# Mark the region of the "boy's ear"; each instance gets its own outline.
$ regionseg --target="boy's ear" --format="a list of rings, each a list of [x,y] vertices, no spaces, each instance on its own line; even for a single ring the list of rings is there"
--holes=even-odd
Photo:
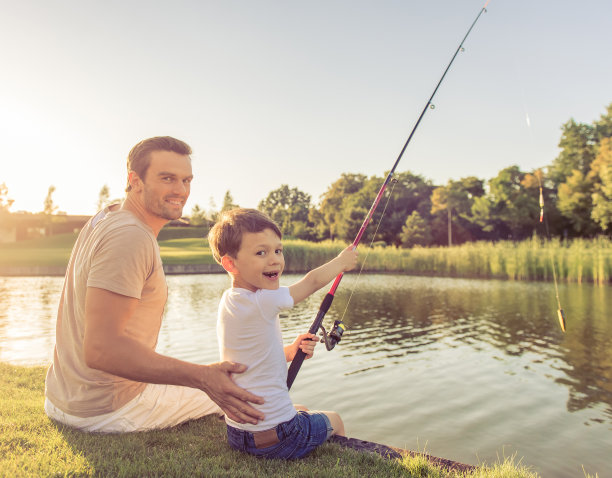
[[[221,259],[221,264],[224,269],[229,273],[236,273],[237,271],[236,267],[235,266],[233,258],[227,255],[224,255]]]

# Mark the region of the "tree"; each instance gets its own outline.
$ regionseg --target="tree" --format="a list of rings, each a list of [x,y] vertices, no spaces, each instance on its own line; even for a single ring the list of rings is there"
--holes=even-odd
[[[449,245],[479,238],[480,229],[474,220],[472,208],[476,199],[483,196],[485,192],[483,181],[475,177],[471,176],[463,178],[458,181],[449,180],[446,186],[434,188],[431,197],[431,214],[438,216],[435,218],[436,226],[435,243],[443,244],[441,235],[443,222],[446,221],[446,229]]]
[[[401,246],[404,248],[410,248],[416,246],[425,246],[431,244],[431,236],[429,228],[426,222],[417,211],[413,211],[407,219],[402,229],[400,237],[401,241]]]
[[[567,178],[573,174],[574,170],[578,170],[584,175],[588,174],[590,169],[590,165],[595,156],[595,127],[587,124],[577,123],[572,119],[562,126],[562,134],[559,145],[562,150],[549,169],[549,173],[555,184],[559,185],[565,182]]]
[[[488,195],[475,198],[471,208],[474,223],[479,225],[486,232],[490,233],[490,239],[509,238],[519,240],[531,236],[537,227],[539,216],[539,188],[531,181],[525,181],[526,174],[521,171],[518,166],[511,166],[499,172],[497,176],[488,181]]]
[[[234,203],[234,200],[229,190],[225,192],[225,194],[220,212],[224,212],[233,209],[240,207],[238,205]]]
[[[596,159],[593,161],[590,175],[595,181],[594,191],[592,195],[592,202],[593,206],[591,214],[592,219],[600,226],[603,231],[609,231],[612,227],[612,138],[606,138],[602,139]]]
[[[312,207],[311,202],[311,196],[303,192],[296,188],[289,188],[289,185],[284,184],[277,189],[270,192],[266,198],[259,203],[258,209],[264,212],[274,220],[280,227],[284,234],[293,237],[304,239],[310,239],[314,238],[313,224],[309,222],[309,212]]]
[[[98,212],[99,211],[103,209],[105,207],[110,203],[110,191],[108,185],[105,184],[101,189],[99,193],[98,201],[96,207]]]
[[[592,183],[582,171],[575,169],[565,182],[560,185],[558,191],[558,208],[562,215],[568,220],[576,234],[581,236],[593,234],[598,227],[591,216],[593,205],[592,200],[593,190]]]
[[[602,140],[606,138],[612,138],[612,103],[606,107],[606,114],[602,115],[599,120],[594,123],[595,129],[595,135],[600,144]]]
[[[8,198],[8,189],[5,183],[1,183],[0,186],[0,213],[8,213],[10,208],[15,200]]]
[[[339,225],[342,221],[342,206],[344,201],[362,188],[366,180],[366,176],[361,174],[353,174],[343,173],[339,179],[333,183],[322,196],[320,205],[318,211],[319,220],[314,221],[316,231],[318,239],[333,239],[337,237]]]
[[[51,185],[48,190],[47,196],[46,197],[44,201],[44,206],[43,213],[48,216],[49,216],[55,213],[55,212],[58,208],[54,203],[52,197],[52,196],[56,189],[55,186]]]
[[[195,204],[192,209],[190,216],[190,224],[194,226],[198,226],[207,225],[209,222],[205,210],[201,209],[199,205]]]
[[[1,183],[0,186],[0,242],[4,241],[3,236],[4,234],[2,230],[3,225],[9,232],[11,226],[15,223],[10,213],[10,208],[14,201],[8,197],[8,189],[5,183]]]

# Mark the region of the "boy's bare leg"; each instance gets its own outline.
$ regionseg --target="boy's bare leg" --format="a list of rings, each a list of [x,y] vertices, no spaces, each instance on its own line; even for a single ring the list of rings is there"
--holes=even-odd
[[[338,413],[331,411],[319,411],[324,414],[329,418],[331,425],[333,429],[332,434],[333,435],[345,436],[345,430],[343,422]]]

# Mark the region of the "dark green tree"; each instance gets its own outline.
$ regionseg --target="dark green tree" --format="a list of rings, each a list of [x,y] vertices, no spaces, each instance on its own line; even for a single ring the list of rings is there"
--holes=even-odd
[[[410,248],[416,246],[426,246],[431,244],[431,235],[429,226],[425,220],[421,216],[415,209],[407,218],[401,232],[400,238],[402,248]]]
[[[394,179],[388,184],[369,225],[362,238],[362,242],[383,241],[388,244],[401,245],[401,232],[407,217],[415,210],[419,212],[421,216],[428,215],[431,207],[430,197],[433,186],[420,176],[414,175],[409,172],[395,174]],[[362,186],[359,190],[343,199],[337,221],[337,232],[339,237],[348,242],[354,240],[368,213],[384,181],[381,177],[374,176],[364,181]]]
[[[517,166],[511,166],[500,171],[497,176],[488,181],[488,193],[484,196],[474,198],[474,202],[471,209],[474,223],[479,225],[484,231],[490,234],[490,239],[507,239],[520,240],[531,236],[537,229],[539,218],[539,188],[530,181],[524,181],[527,175]]]
[[[321,197],[320,205],[316,213],[312,212],[310,216],[311,220],[315,225],[316,234],[318,239],[334,239],[338,237],[338,229],[343,220],[342,214],[343,202],[361,189],[366,181],[366,176],[361,174],[353,174],[343,173],[340,178],[333,183]]]
[[[279,225],[284,235],[304,239],[313,239],[315,235],[313,229],[313,224],[309,222],[309,212],[312,207],[311,202],[311,196],[303,192],[296,188],[289,188],[288,185],[284,184],[277,189],[270,192],[266,198],[259,203],[258,209],[267,214]]]
[[[475,200],[485,194],[483,181],[470,175],[457,181],[449,180],[446,186],[434,188],[431,197],[431,212],[435,226],[434,242],[438,244],[456,244],[477,239],[483,238],[480,228],[474,219],[472,210]],[[443,226],[446,221],[446,233],[443,238]]]
[[[596,148],[596,131],[594,126],[582,123],[577,123],[572,119],[562,126],[562,135],[559,144],[561,151],[557,157],[553,162],[549,169],[549,175],[557,186],[565,182],[567,178],[573,174],[574,170],[579,170],[585,177],[590,169],[590,165],[595,156]]]

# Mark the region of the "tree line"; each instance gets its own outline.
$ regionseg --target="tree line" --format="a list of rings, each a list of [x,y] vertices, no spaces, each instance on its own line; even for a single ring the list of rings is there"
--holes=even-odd
[[[546,167],[531,171],[523,171],[516,165],[504,168],[494,177],[487,180],[472,176],[450,181],[445,185],[434,185],[430,180],[410,172],[396,173],[362,240],[404,247],[453,244],[482,240],[522,240],[544,231],[540,219],[542,199],[550,237],[568,238],[589,237],[612,233],[612,102],[599,120],[587,125],[571,119],[561,126],[560,154]],[[258,208],[273,217],[287,236],[314,241],[337,238],[349,243],[354,239],[385,177],[346,173],[328,187],[317,206],[313,204],[311,195],[283,184],[259,203]],[[191,217],[201,224],[205,221],[214,222],[219,212],[205,212],[196,205]],[[220,211],[236,207],[229,190]]]
[[[430,180],[410,172],[396,173],[363,237],[364,241],[404,247],[453,244],[482,240],[522,240],[540,232],[541,197],[550,236],[567,238],[588,237],[612,233],[612,102],[600,118],[591,124],[579,123],[571,119],[561,126],[560,153],[548,166],[532,171],[523,171],[516,165],[504,168],[494,177],[487,180],[472,176],[449,181],[444,185],[436,185]],[[286,184],[271,192],[258,204],[258,208],[272,217],[279,225],[286,236],[313,241],[336,239],[349,242],[354,239],[384,180],[384,176],[368,176],[361,174],[345,173],[329,186],[315,206],[310,195]],[[219,211],[212,203],[207,211],[196,204],[190,212],[191,225],[208,225],[215,222],[220,212],[237,207],[231,194],[228,190]],[[0,187],[0,214],[6,214],[11,204],[6,187],[3,183]],[[44,206],[44,214],[52,214],[55,209],[51,196],[55,189],[51,185]],[[110,201],[108,187],[104,186],[100,192],[98,208]]]

